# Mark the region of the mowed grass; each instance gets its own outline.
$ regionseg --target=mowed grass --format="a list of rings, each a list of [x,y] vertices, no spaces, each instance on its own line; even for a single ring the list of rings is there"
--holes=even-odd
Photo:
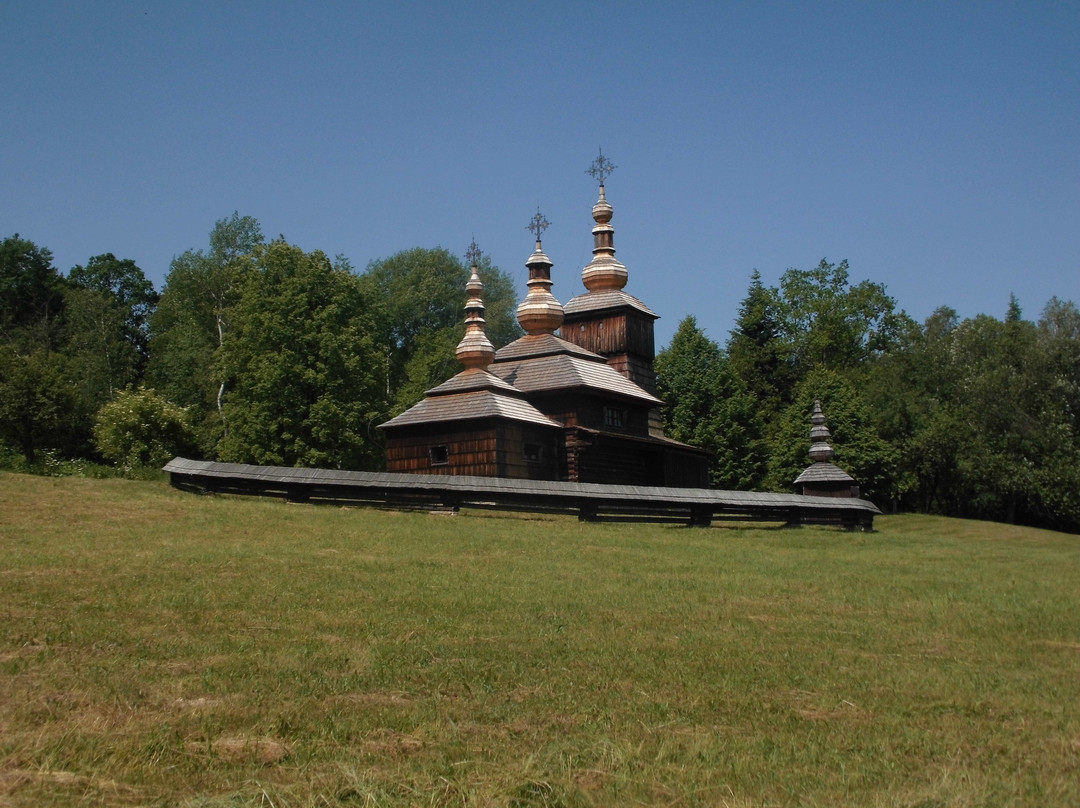
[[[1080,537],[991,524],[912,516],[879,518],[876,533],[608,524],[471,512],[452,517],[184,494],[157,483],[0,475],[0,805],[354,806],[598,806],[648,804],[683,806],[1035,806],[1080,805]]]

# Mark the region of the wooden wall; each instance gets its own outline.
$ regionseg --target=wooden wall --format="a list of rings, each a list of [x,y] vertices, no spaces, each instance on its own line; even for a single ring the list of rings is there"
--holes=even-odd
[[[631,485],[664,485],[664,460],[662,452],[653,448],[611,438],[607,436],[595,436],[590,445],[579,443],[576,464],[579,482]]]
[[[587,315],[588,319],[576,320],[568,317],[559,332],[563,339],[605,356],[618,353],[630,353],[652,359],[655,355],[654,330],[652,318],[629,309],[622,309],[607,314]]]
[[[387,470],[391,472],[457,475],[470,475],[545,480],[560,480],[562,457],[559,429],[532,427],[526,424],[489,422],[474,424],[438,424],[396,429],[386,437]],[[431,449],[435,446],[446,446],[447,460],[446,464],[432,464]],[[526,443],[540,447],[539,460],[528,460],[525,453]]]

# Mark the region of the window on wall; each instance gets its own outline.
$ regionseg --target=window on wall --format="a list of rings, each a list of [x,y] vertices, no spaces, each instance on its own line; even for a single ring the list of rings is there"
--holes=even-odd
[[[529,462],[538,463],[542,461],[543,455],[543,448],[540,444],[532,443],[525,443],[523,452],[525,461]]]
[[[447,465],[449,461],[449,453],[447,445],[436,445],[429,448],[429,453],[430,463],[432,466],[443,465]]]
[[[606,427],[610,427],[621,428],[625,426],[626,415],[626,411],[620,408],[604,406],[604,423]]]

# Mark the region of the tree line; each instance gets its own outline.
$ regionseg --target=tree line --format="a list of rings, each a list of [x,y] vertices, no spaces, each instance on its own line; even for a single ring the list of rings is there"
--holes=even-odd
[[[380,469],[384,459],[377,424],[420,400],[426,390],[455,373],[468,268],[448,250],[415,248],[372,262],[360,273],[343,257],[305,251],[281,238],[267,241],[256,220],[236,213],[214,224],[207,247],[176,255],[159,294],[134,262],[104,253],[62,275],[48,250],[16,235],[0,242],[0,464],[35,469],[58,458],[110,463],[126,469],[159,465],[175,454],[258,464]],[[668,435],[709,448],[714,487],[787,491],[806,463],[813,400],[821,399],[834,437],[835,461],[859,481],[864,495],[883,508],[1015,521],[1080,532],[1080,312],[1074,303],[1052,298],[1035,321],[1025,319],[1015,298],[1001,320],[985,314],[961,321],[954,310],[941,308],[920,325],[902,311],[880,283],[851,281],[848,264],[822,262],[810,270],[789,269],[772,288],[754,271],[734,327],[721,346],[688,317],[655,361]],[[488,335],[497,347],[518,337],[513,280],[485,257],[481,259]]]
[[[421,399],[425,391],[457,371],[454,349],[464,332],[463,309],[469,269],[447,249],[412,249],[373,262],[360,274],[343,258],[305,251],[282,238],[266,241],[257,220],[236,213],[215,223],[207,248],[187,250],[173,259],[160,295],[135,263],[106,253],[62,275],[53,264],[50,251],[16,235],[0,242],[0,457],[4,465],[36,468],[59,457],[106,461],[125,468],[160,465],[176,454],[256,464],[378,469],[384,461],[377,425]],[[479,268],[484,277],[488,335],[497,346],[521,335],[515,317],[516,295],[511,278],[483,256]]]
[[[1030,524],[1080,532],[1080,312],[1074,302],[1051,298],[1035,322],[1024,318],[1018,301],[1011,296],[1003,319],[984,314],[961,320],[953,308],[940,307],[921,325],[899,309],[882,285],[867,281],[851,283],[848,262],[833,264],[823,260],[811,270],[788,269],[775,287],[765,286],[756,270],[724,346],[708,338],[692,317],[686,318],[656,364],[668,435],[712,450],[711,483],[720,487],[785,491],[808,464],[809,418],[815,400],[821,400],[833,437],[835,461],[861,484],[862,494],[886,510],[905,510]]]

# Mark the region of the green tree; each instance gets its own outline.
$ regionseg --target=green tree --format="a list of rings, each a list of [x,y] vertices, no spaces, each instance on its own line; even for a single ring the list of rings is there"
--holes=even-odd
[[[123,338],[136,349],[141,359],[145,360],[147,353],[149,325],[150,319],[159,300],[159,296],[152,284],[133,260],[116,258],[111,252],[90,258],[85,266],[77,265],[69,272],[68,281],[76,288],[94,290],[106,296],[117,308],[122,318]]]
[[[756,268],[752,273],[750,286],[738,312],[735,329],[730,332],[727,351],[732,369],[756,400],[764,421],[771,421],[789,399],[795,380],[792,345],[785,337],[782,320],[782,305],[777,289],[765,287]]]
[[[884,286],[867,280],[851,285],[848,263],[830,264],[824,259],[812,270],[789,269],[783,274],[779,287],[765,287],[757,270],[753,273],[749,290],[740,307],[735,329],[731,332],[727,346],[733,369],[756,399],[768,439],[772,440],[782,420],[781,413],[795,402],[799,385],[817,369],[834,369],[852,376],[867,372],[871,366],[918,338],[919,328],[886,293]]]
[[[221,460],[273,465],[352,468],[376,468],[382,463],[382,452],[374,427],[385,417],[380,356],[373,343],[370,311],[359,278],[343,268],[333,266],[322,252],[307,253],[281,240],[257,248],[237,302],[227,312],[231,330],[219,353],[220,372],[227,383],[224,410],[230,427],[217,446]]]
[[[901,345],[876,361],[868,368],[863,379],[865,397],[871,408],[879,434],[898,450],[897,476],[893,486],[893,506],[911,508],[926,512],[943,512],[956,496],[955,485],[958,478],[957,459],[958,447],[966,428],[947,391],[952,382],[951,357],[952,335],[959,324],[956,311],[942,306],[929,317],[922,328],[913,329]]]
[[[93,412],[117,391],[140,381],[148,355],[148,323],[158,299],[153,286],[133,260],[118,260],[112,253],[92,257],[85,266],[73,267],[68,278],[71,287],[67,294],[68,348],[76,358],[84,390]]]
[[[425,390],[443,381],[459,369],[453,360],[453,349],[463,334],[465,288],[470,271],[455,255],[442,248],[413,248],[370,263],[361,277],[368,299],[372,301],[376,344],[381,353],[385,395],[396,411],[401,411],[421,398]],[[516,296],[511,279],[483,256],[478,267],[484,286],[486,333],[497,349],[522,335],[516,321]]]
[[[705,448],[712,453],[709,466],[710,484],[723,489],[751,489],[760,482],[764,468],[764,456],[760,425],[753,399],[742,387],[718,345],[707,337],[691,315],[682,321],[670,345],[658,354],[655,362],[658,390],[666,405],[663,411],[665,434],[675,439]]]
[[[210,235],[210,251],[189,250],[173,259],[159,303],[150,323],[151,359],[147,372],[148,381],[169,400],[191,408],[192,418],[197,425],[203,452],[209,454],[226,431],[223,402],[226,389],[215,370],[215,358],[225,341],[230,327],[229,312],[237,303],[246,277],[252,270],[252,254],[264,241],[256,219],[234,213],[231,217],[217,221]]]
[[[50,251],[16,235],[0,241],[0,440],[21,453],[28,464],[35,464],[39,450],[47,449],[69,454],[79,449],[81,416],[77,388],[71,381],[73,370],[65,353],[63,319],[66,282],[53,265]]]
[[[141,387],[134,390],[122,390],[99,410],[94,428],[95,445],[103,458],[128,470],[141,466],[159,467],[177,455],[188,455],[194,447],[195,433],[188,421],[187,410],[170,403],[151,390]]]
[[[1017,299],[1011,297],[1004,321],[984,314],[959,322],[953,310],[941,308],[927,320],[919,339],[875,365],[868,388],[881,432],[900,452],[901,475],[907,474],[907,506],[957,516],[1022,522],[1072,530],[1080,530],[1080,449],[1077,414],[1080,409],[1080,317],[1073,304],[1051,300],[1037,325],[1024,319]]]
[[[897,346],[905,333],[913,324],[906,314],[895,311],[895,301],[885,293],[885,286],[866,280],[854,285],[849,284],[849,267],[846,260],[834,265],[822,259],[818,266],[810,270],[788,269],[781,278],[779,294],[780,298],[781,330],[789,344],[801,378],[811,370],[820,367],[841,369],[856,367],[879,356]]]
[[[64,301],[65,280],[53,265],[51,252],[16,234],[0,242],[0,339],[10,342],[18,342],[23,349],[31,345],[38,348],[57,348],[60,339],[59,327]]]
[[[0,440],[21,452],[28,465],[35,465],[40,450],[53,450],[70,455],[80,447],[82,422],[76,386],[72,383],[69,359],[63,354],[43,348],[20,353],[12,343],[0,345]]]

